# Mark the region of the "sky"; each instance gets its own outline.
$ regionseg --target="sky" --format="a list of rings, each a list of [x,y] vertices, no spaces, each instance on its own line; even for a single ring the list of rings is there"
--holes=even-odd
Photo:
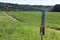
[[[35,5],[51,5],[60,4],[60,0],[0,0],[0,2],[11,3],[20,4],[24,4]]]

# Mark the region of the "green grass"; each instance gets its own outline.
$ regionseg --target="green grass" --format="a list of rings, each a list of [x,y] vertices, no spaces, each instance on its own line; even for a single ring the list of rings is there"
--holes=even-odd
[[[22,11],[21,12],[17,11],[19,12],[15,12],[11,11],[13,12],[8,12],[9,16],[10,14],[11,16],[16,18],[20,20],[25,23],[29,24],[29,25],[40,26],[41,20],[41,14],[43,13],[39,12],[32,12],[34,11],[30,12]],[[60,12],[47,12],[46,15],[46,22],[45,23],[46,27],[50,27],[58,29],[60,29]],[[28,23],[28,22],[29,22],[30,23]]]
[[[51,27],[55,29],[60,30],[60,12],[48,12],[46,15],[46,25],[47,27]]]
[[[4,13],[0,11],[0,16],[5,16],[2,14]]]
[[[29,25],[34,25],[39,26],[40,24],[41,18],[41,14],[40,13],[42,12],[28,12],[24,11],[18,12],[20,11],[16,12],[8,12],[10,16],[11,14],[12,17],[16,17],[15,18],[20,20],[20,21],[25,23]],[[28,24],[28,22],[29,22],[29,23]]]
[[[19,20],[19,21],[12,20],[12,19],[3,14],[3,12],[0,12],[1,15],[0,15],[0,40],[40,40],[40,34],[39,34],[39,30],[40,30],[40,22],[41,22],[41,12],[26,12],[26,11],[21,11],[21,12],[13,12],[12,10],[11,12],[5,12],[7,13],[13,17]],[[60,33],[53,30],[50,30],[50,29],[46,28],[45,35],[44,35],[44,40],[60,40]],[[60,27],[57,26],[58,25],[60,26],[59,24],[54,25],[55,23],[52,22],[52,23],[49,22],[48,18],[50,19],[50,16],[48,17],[49,14],[51,15],[51,17],[54,15],[51,13],[48,14],[48,13],[46,14],[47,16],[46,16],[46,20],[47,21],[45,25],[48,26],[48,25],[51,26],[51,25],[54,25],[54,27],[57,26],[57,28],[60,28]],[[58,19],[58,16],[57,16],[59,14],[55,13]],[[55,19],[53,21],[54,21]],[[56,20],[57,21],[57,19]],[[54,17],[53,17],[54,18]],[[58,20],[59,21],[59,20]]]

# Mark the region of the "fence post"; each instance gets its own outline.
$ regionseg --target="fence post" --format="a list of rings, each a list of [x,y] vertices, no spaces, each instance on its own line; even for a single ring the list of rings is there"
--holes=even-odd
[[[45,16],[46,10],[43,10],[42,13],[41,25],[40,30],[41,40],[43,40],[43,36],[45,33],[45,26],[44,28],[45,22]]]

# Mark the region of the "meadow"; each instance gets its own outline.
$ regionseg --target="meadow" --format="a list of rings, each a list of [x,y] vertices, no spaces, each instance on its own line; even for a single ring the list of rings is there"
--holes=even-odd
[[[20,11],[16,12],[12,12],[14,11],[10,12],[7,12],[7,13],[21,22],[23,22],[29,25],[40,26],[41,20],[41,18],[42,12],[32,12],[34,11],[28,12],[24,11],[18,12]],[[45,22],[45,26],[48,27],[53,28],[59,30],[60,30],[60,12],[46,12],[45,16],[46,14]],[[29,23],[28,24],[28,22],[29,22]]]
[[[4,12],[7,14],[18,20],[18,21],[13,20],[9,17],[5,15],[4,15],[2,11],[0,11],[0,40],[40,40],[40,30],[41,18],[42,12],[37,12],[29,11],[31,12],[27,11],[19,11],[13,12],[15,11]],[[46,29],[45,27],[46,31],[45,29],[45,34],[43,39],[46,40],[60,40],[60,32],[54,31],[56,30],[51,30],[49,29],[50,27],[54,29],[60,29],[60,12],[47,12],[46,15],[45,25]]]

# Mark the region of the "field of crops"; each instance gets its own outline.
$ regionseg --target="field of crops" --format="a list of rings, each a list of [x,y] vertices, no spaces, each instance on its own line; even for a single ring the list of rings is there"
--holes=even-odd
[[[13,20],[9,17],[3,14],[3,12],[0,12],[0,40],[40,40],[40,34],[39,33],[41,20],[41,12],[30,12],[24,11],[18,12],[20,11],[13,12],[15,11],[12,11],[8,12],[4,12],[7,14],[18,20],[18,21]],[[60,40],[60,32],[56,32],[58,31],[48,29],[47,27],[52,27],[54,29],[60,29],[60,12],[49,12],[47,13],[46,14],[46,21],[45,25],[46,29],[44,37],[44,40]]]

